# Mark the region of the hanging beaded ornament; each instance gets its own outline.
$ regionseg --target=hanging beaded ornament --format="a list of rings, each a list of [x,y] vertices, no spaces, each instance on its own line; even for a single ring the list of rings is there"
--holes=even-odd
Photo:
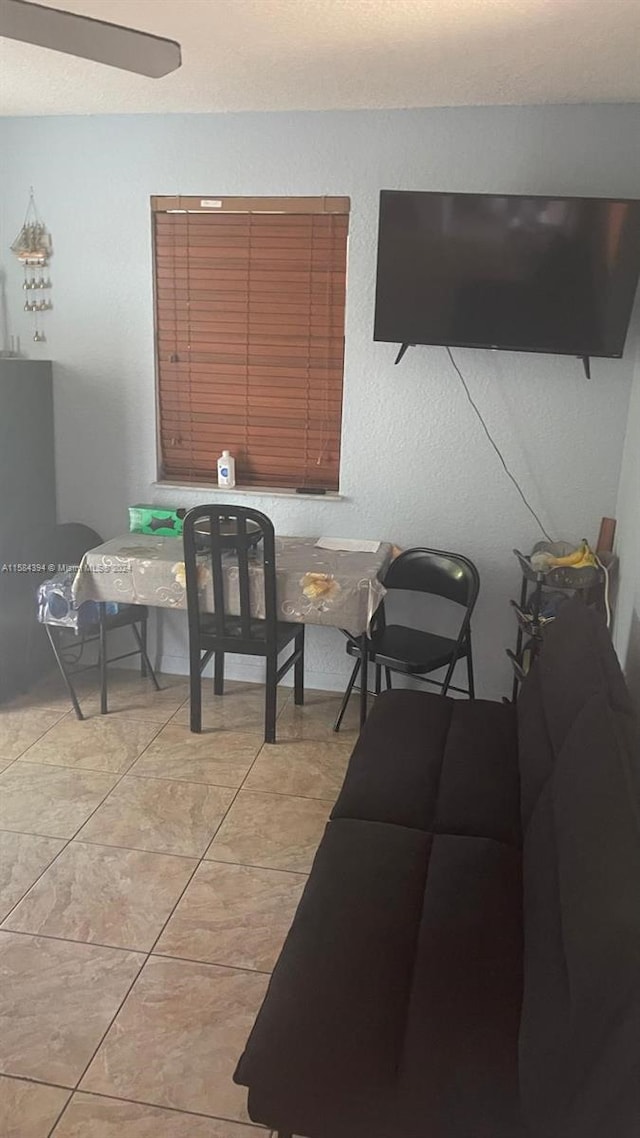
[[[51,236],[38,213],[32,188],[22,229],[11,246],[11,250],[23,266],[24,274],[23,289],[25,293],[24,311],[33,313],[34,333],[33,338],[35,342],[44,342],[46,338],[41,325],[41,314],[52,308],[52,302],[45,294],[51,287],[50,276],[44,272],[48,265],[53,252]]]

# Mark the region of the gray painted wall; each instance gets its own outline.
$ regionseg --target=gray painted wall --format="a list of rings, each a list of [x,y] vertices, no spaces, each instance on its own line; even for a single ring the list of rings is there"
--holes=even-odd
[[[320,502],[253,495],[248,500],[272,515],[279,532],[361,536],[461,550],[477,562],[483,580],[475,628],[481,694],[497,698],[507,690],[510,675],[503,651],[515,633],[507,601],[519,587],[512,546],[528,549],[540,535],[485,439],[442,349],[416,349],[394,370],[394,347],[372,343],[372,330],[378,190],[383,187],[516,192],[640,196],[640,108],[632,105],[528,108],[469,108],[420,111],[0,119],[0,230],[11,330],[30,354],[55,360],[57,461],[61,520],[82,520],[110,536],[127,529],[126,505],[138,501],[176,501],[176,493],[154,489],[155,467],[153,334],[149,208],[150,194],[348,194],[352,200],[341,502]],[[507,459],[553,535],[596,539],[600,516],[614,514],[633,362],[595,361],[591,383],[574,359],[461,350],[456,355]],[[47,345],[30,343],[18,269],[5,250],[21,224],[30,184],[55,240],[53,311],[47,318]],[[347,668],[340,636],[324,629],[309,637],[309,683],[340,687]],[[160,647],[165,667],[186,671],[185,621],[173,614],[163,621]],[[191,505],[204,495],[185,491],[179,501]]]

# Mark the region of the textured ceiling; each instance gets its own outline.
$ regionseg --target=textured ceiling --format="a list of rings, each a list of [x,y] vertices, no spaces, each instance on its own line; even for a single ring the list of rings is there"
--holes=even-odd
[[[621,101],[640,101],[640,70],[637,57],[640,40],[640,0],[65,0],[40,0],[48,5],[132,26],[181,41],[184,67],[163,79],[153,80],[0,38],[0,115],[195,112],[239,110],[360,108]]]

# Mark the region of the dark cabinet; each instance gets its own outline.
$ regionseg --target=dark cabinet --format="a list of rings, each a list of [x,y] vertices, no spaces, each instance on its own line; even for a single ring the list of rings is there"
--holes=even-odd
[[[38,584],[47,574],[28,567],[37,565],[43,553],[43,538],[56,523],[52,366],[50,362],[0,358],[0,702],[26,687],[48,659],[44,651],[47,646],[36,625],[35,595]]]

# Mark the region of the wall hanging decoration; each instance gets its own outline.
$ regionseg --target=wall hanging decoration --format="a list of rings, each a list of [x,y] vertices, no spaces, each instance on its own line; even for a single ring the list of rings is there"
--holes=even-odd
[[[33,341],[42,343],[46,340],[42,323],[42,314],[53,307],[47,291],[51,289],[51,281],[48,271],[49,262],[53,252],[51,236],[38,213],[32,187],[28,205],[21,230],[12,245],[11,250],[22,264],[24,271],[23,289],[25,293],[24,310],[33,314],[34,328]]]

